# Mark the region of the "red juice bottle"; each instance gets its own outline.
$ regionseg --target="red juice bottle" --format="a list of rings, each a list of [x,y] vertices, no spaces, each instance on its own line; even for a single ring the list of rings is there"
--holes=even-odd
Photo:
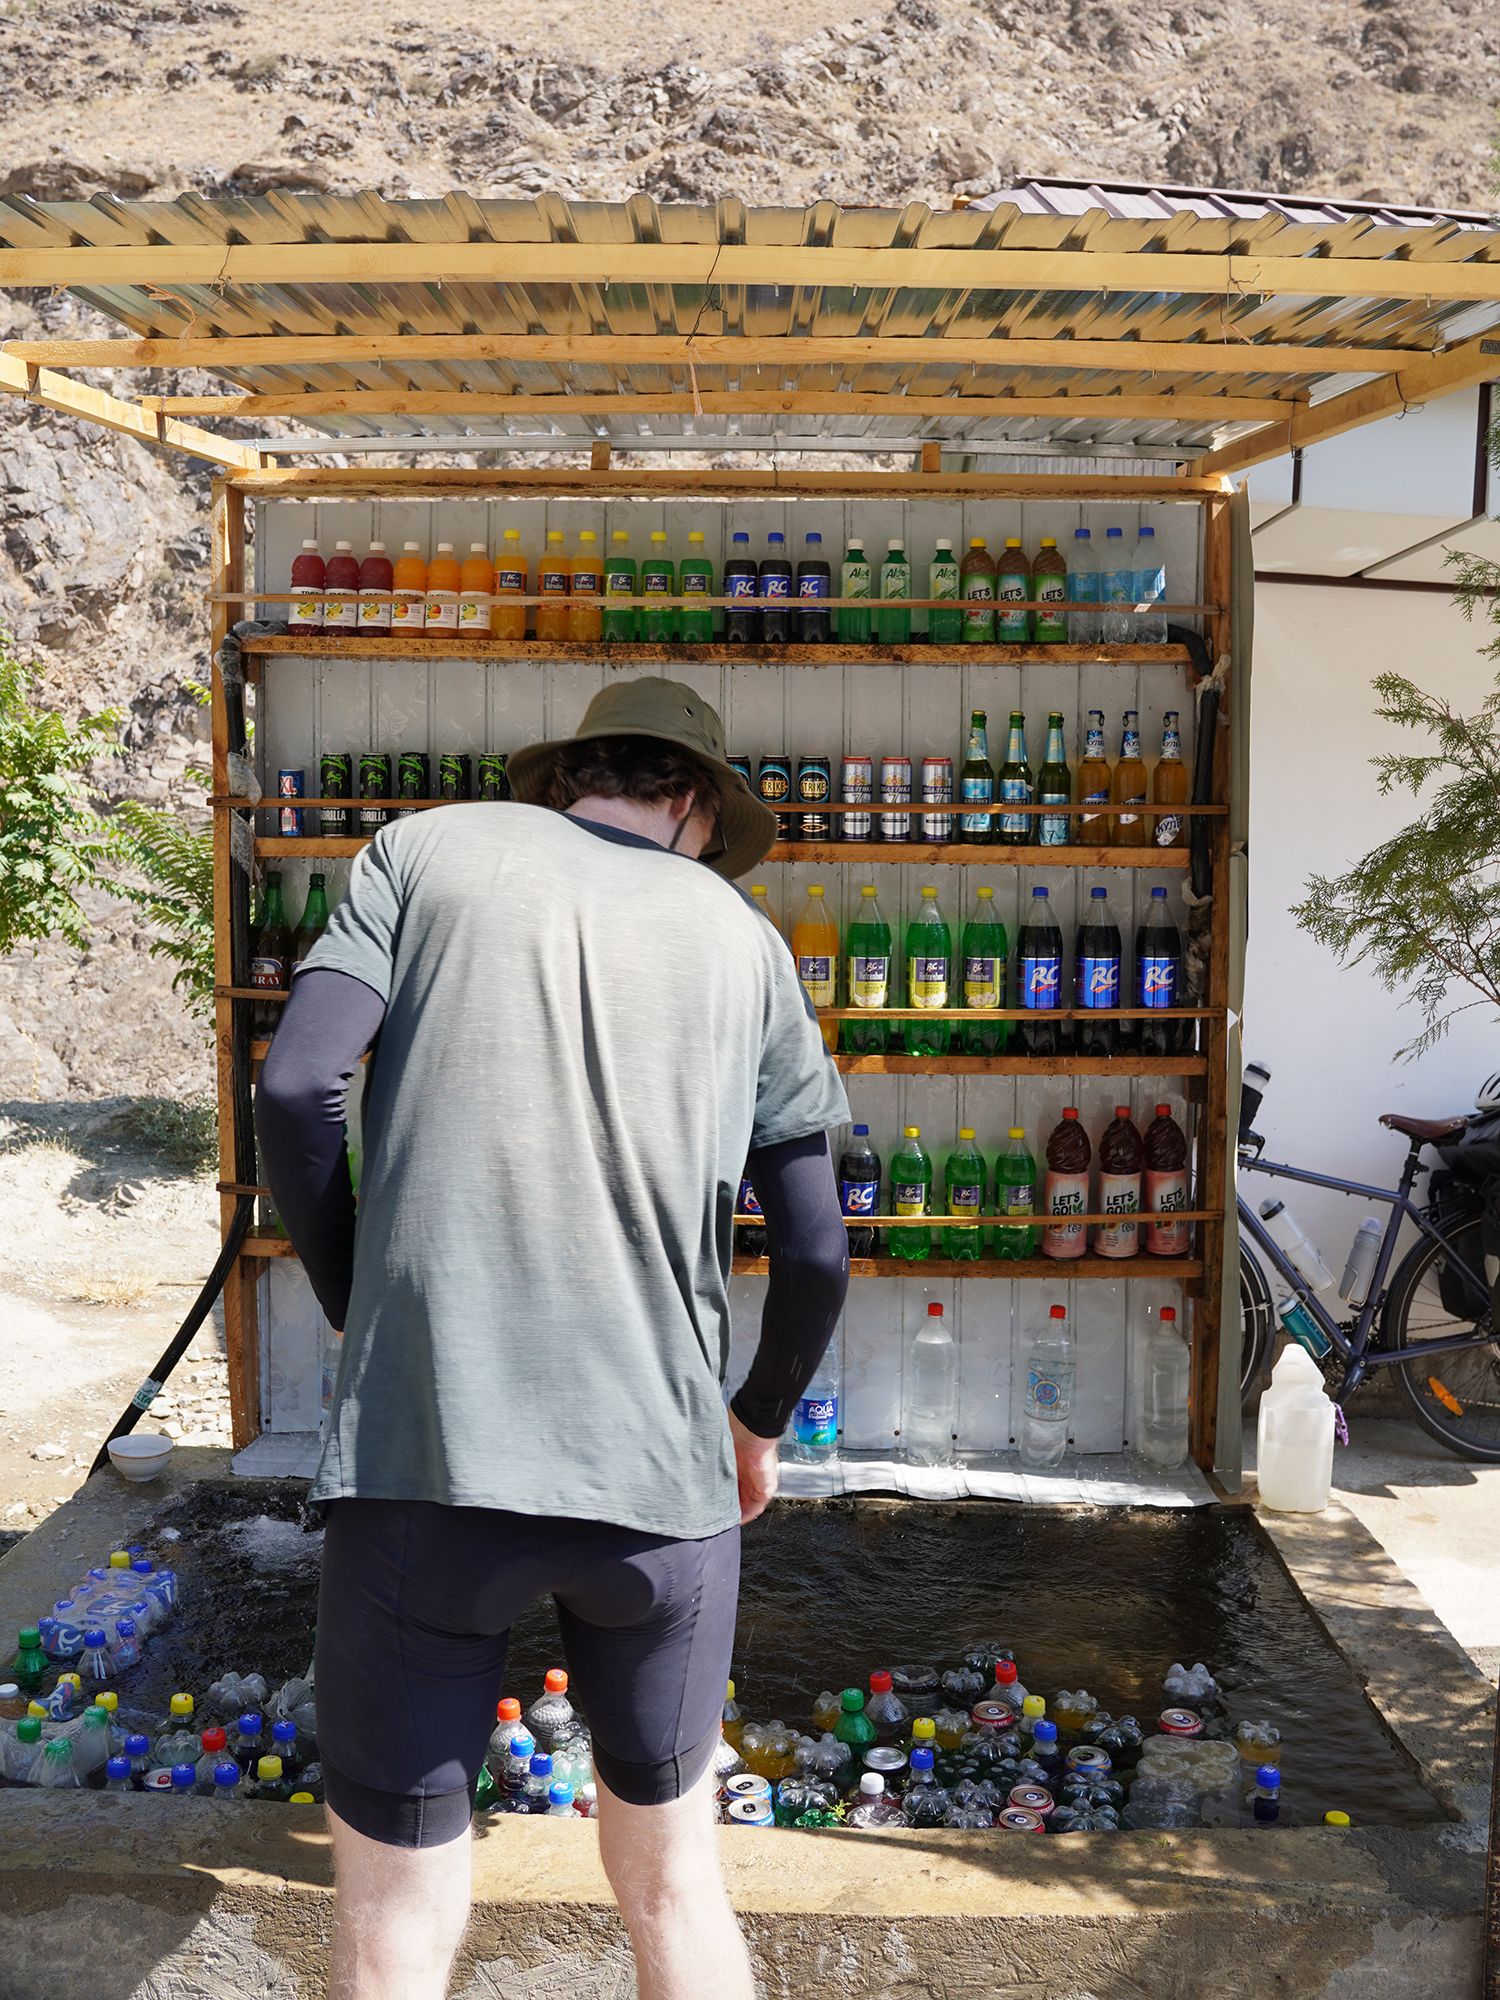
[[[326,633],[351,634],[358,628],[358,594],[361,580],[360,565],[353,555],[349,541],[340,541],[336,543],[335,555],[327,562],[325,576],[326,589],[323,624]]]
[[[290,587],[298,599],[290,606],[289,633],[304,635],[322,633],[324,617],[322,594],[326,578],[326,566],[314,539],[303,540],[301,551],[292,563]]]
[[[369,551],[359,569],[358,629],[362,635],[388,636],[391,629],[392,613],[393,565],[383,542],[371,542]]]

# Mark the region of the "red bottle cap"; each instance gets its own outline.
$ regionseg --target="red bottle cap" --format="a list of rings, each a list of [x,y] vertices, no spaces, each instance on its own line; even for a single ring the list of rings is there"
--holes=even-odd
[[[512,1697],[501,1698],[497,1705],[496,1716],[498,1722],[516,1722],[520,1720],[522,1712],[520,1701]]]
[[[880,1694],[891,1692],[893,1687],[892,1677],[889,1671],[877,1670],[870,1675],[870,1686],[871,1692]]]
[[[1062,1116],[1064,1120],[1076,1120],[1079,1115],[1078,1110],[1074,1107],[1069,1107],[1064,1109]]]
[[[1124,1120],[1128,1120],[1131,1115],[1131,1109],[1129,1105],[1117,1106],[1115,1108],[1115,1115],[1117,1119]]]
[[[1158,1315],[1161,1320],[1175,1323],[1176,1317],[1175,1309],[1171,1307],[1163,1307]]]
[[[547,1670],[544,1681],[545,1691],[550,1694],[558,1694],[566,1692],[569,1683],[567,1674],[564,1670],[556,1669]]]
[[[1002,1660],[995,1665],[995,1679],[998,1685],[1006,1686],[1014,1684],[1018,1678],[1018,1670],[1014,1661]]]
[[[202,1748],[207,1754],[223,1750],[226,1746],[227,1740],[226,1731],[220,1726],[203,1731],[201,1738]]]
[[[1155,1106],[1155,1115],[1159,1118],[1166,1118],[1171,1116],[1171,1107],[1166,1104],[1159,1104]]]
[[[929,1304],[928,1309],[928,1315],[932,1317],[942,1317],[944,1308],[941,1303],[934,1302]]]
[[[1066,1310],[1061,1304],[1055,1304],[1050,1309],[1050,1317],[1053,1319],[1065,1319],[1066,1315]]]

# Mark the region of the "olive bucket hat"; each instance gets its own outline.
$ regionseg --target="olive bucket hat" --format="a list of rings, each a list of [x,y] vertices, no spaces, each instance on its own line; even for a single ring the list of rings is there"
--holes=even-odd
[[[510,756],[508,775],[515,798],[526,804],[540,803],[559,755],[569,742],[620,736],[651,738],[670,743],[691,753],[715,774],[722,797],[721,831],[725,849],[707,864],[731,880],[749,871],[764,858],[777,837],[776,815],[754,796],[743,777],[726,763],[723,723],[715,709],[690,686],[656,677],[641,677],[608,685],[591,701],[573,738],[531,744]]]

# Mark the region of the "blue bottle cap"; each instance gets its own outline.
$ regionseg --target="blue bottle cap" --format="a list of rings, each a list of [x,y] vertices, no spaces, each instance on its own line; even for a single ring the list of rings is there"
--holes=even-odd
[[[1280,1768],[1270,1765],[1261,1765],[1256,1772],[1256,1782],[1262,1789],[1279,1790],[1281,1779]]]
[[[125,1740],[125,1754],[131,1759],[149,1754],[150,1742],[146,1735],[139,1733],[128,1734]]]
[[[560,1781],[552,1784],[549,1790],[549,1800],[554,1805],[572,1805],[575,1798],[575,1792],[572,1786]]]
[[[131,1774],[130,1757],[122,1755],[108,1757],[105,1767],[106,1779],[110,1781],[127,1780]]]
[[[196,1781],[196,1766],[190,1763],[173,1765],[171,1773],[171,1785],[174,1790],[187,1789],[193,1787]]]
[[[530,1769],[533,1776],[550,1777],[553,1768],[552,1759],[549,1754],[539,1752],[532,1756]]]
[[[213,1781],[216,1787],[228,1787],[239,1784],[241,1774],[238,1764],[229,1759],[216,1764],[213,1773]]]
[[[1091,535],[1090,530],[1086,527],[1081,527],[1074,530],[1074,540],[1091,540]]]
[[[155,1566],[149,1559],[142,1557],[132,1561],[131,1568],[133,1573],[144,1576],[155,1574]]]
[[[279,1743],[289,1743],[295,1741],[297,1730],[295,1722],[289,1719],[280,1719],[273,1723],[272,1730],[273,1740]]]
[[[509,1746],[510,1752],[513,1756],[530,1758],[535,1749],[535,1739],[526,1732],[519,1732],[511,1737]]]
[[[1118,538],[1122,536],[1123,530],[1118,527],[1111,527],[1106,530],[1107,538]]]
[[[118,1638],[133,1638],[136,1634],[136,1625],[132,1618],[121,1618],[116,1621],[116,1632]]]
[[[804,538],[807,544],[815,544],[821,546],[822,537],[819,531],[809,531]]]
[[[1102,900],[1106,898],[1107,892],[1104,887],[1099,886],[1092,889],[1091,894],[1091,899],[1096,900]]]
[[[1042,1718],[1035,1723],[1033,1731],[1033,1741],[1044,1745],[1055,1744],[1058,1732],[1055,1722]]]
[[[257,1735],[261,1733],[263,1728],[262,1716],[255,1712],[247,1712],[240,1716],[237,1727],[242,1734],[251,1735]]]
[[[853,1126],[853,1137],[868,1136],[869,1128],[867,1124],[857,1124]]]
[[[748,544],[749,538],[748,532],[742,531],[735,531],[732,535],[732,542],[737,544],[742,543]]]
[[[1140,537],[1147,538],[1154,538],[1154,528],[1147,524],[1142,524],[1138,531]]]
[[[1043,886],[1038,886],[1033,888],[1032,893],[1034,898],[1039,898],[1046,899],[1048,895],[1047,889]]]
[[[84,1642],[87,1649],[103,1649],[106,1644],[106,1634],[102,1628],[89,1628],[84,1635]]]
[[[785,540],[784,534],[779,531],[771,531],[768,535],[768,542],[771,544],[784,544]]]
[[[936,1755],[932,1749],[924,1746],[917,1746],[910,1754],[910,1766],[915,1771],[929,1771],[933,1769]]]

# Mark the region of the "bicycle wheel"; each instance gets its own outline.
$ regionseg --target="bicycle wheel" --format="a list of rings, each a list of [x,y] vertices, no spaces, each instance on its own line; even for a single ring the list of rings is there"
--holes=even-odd
[[[1465,1349],[1446,1353],[1426,1363],[1418,1359],[1393,1364],[1398,1384],[1418,1423],[1455,1455],[1480,1463],[1500,1463],[1500,1340],[1492,1337]],[[1446,1261],[1444,1247],[1425,1237],[1404,1257],[1391,1282],[1380,1320],[1380,1342],[1386,1349],[1454,1336],[1470,1329],[1494,1334],[1489,1312],[1477,1321],[1454,1313],[1444,1303],[1440,1288]],[[1477,1224],[1456,1230],[1452,1246],[1471,1268],[1483,1272],[1484,1262]]]
[[[1247,1403],[1258,1387],[1268,1353],[1275,1321],[1274,1302],[1263,1271],[1258,1262],[1242,1244],[1240,1251],[1240,1296],[1242,1319],[1241,1348],[1241,1404]]]

